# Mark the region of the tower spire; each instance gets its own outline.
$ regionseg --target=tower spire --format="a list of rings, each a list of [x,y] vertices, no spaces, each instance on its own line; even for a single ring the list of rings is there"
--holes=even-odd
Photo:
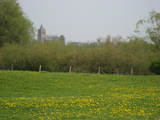
[[[41,23],[40,29],[43,30],[44,29],[42,24]]]
[[[41,42],[45,42],[46,38],[46,30],[44,29],[42,23],[39,30],[38,28],[38,34],[37,39]]]

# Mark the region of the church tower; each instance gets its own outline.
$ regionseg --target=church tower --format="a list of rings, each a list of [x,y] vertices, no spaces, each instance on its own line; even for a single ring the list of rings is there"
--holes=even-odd
[[[39,30],[38,28],[38,32],[37,39],[41,42],[45,42],[46,38],[46,30],[44,29],[42,23]]]

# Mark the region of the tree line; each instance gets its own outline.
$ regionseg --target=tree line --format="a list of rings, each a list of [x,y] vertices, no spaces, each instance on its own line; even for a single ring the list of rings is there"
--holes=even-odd
[[[23,45],[17,44],[5,44],[0,50],[0,69],[10,69],[11,65],[14,64],[14,70],[25,70],[38,71],[39,65],[42,65],[42,70],[46,71],[55,72],[68,72],[71,65],[73,73],[74,72],[93,73],[97,73],[99,67],[101,67],[101,73],[110,74],[115,74],[118,69],[119,74],[130,74],[131,68],[133,68],[135,75],[145,75],[152,74],[148,68],[150,64],[152,59],[156,57],[160,57],[159,50],[155,48],[155,46],[151,43],[149,43],[141,39],[136,38],[135,40],[130,39],[127,43],[127,41],[115,40],[119,37],[115,37],[111,40],[109,36],[108,37],[97,42],[84,43],[83,45],[77,46],[72,44],[64,45],[57,41],[42,43],[32,43]]]

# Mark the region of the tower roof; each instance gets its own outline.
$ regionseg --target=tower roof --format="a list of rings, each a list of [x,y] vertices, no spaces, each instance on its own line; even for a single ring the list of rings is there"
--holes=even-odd
[[[40,30],[44,30],[43,25],[41,23]]]

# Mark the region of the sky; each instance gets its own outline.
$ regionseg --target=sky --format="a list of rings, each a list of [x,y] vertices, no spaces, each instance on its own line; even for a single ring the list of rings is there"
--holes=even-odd
[[[67,42],[86,42],[90,41],[91,42],[96,41],[98,37],[103,37],[104,39],[107,35],[111,35],[111,37],[116,37],[114,36],[121,35],[124,39],[128,36],[133,35],[135,30],[136,24],[140,19],[147,19],[149,16],[149,12],[154,9],[156,12],[160,12],[160,0],[17,0],[21,7],[24,12],[28,17],[34,24],[34,27],[38,30],[42,23],[45,30],[46,28],[46,34],[49,35],[59,35],[57,36],[64,35]],[[37,35],[37,30],[35,34]]]

